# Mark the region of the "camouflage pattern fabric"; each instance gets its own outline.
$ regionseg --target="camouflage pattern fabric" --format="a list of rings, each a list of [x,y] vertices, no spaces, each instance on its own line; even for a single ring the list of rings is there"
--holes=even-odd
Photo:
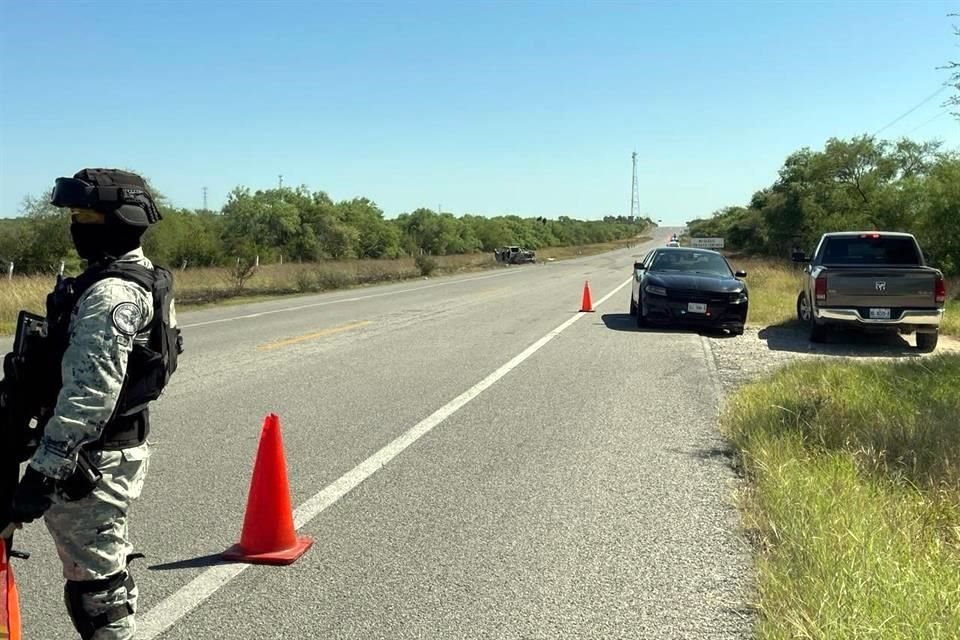
[[[70,321],[69,343],[62,361],[63,384],[58,397],[54,415],[46,425],[43,438],[30,463],[37,470],[53,478],[66,479],[75,469],[78,447],[85,443],[96,441],[113,413],[126,372],[128,359],[135,339],[146,340],[146,335],[137,335],[152,322],[153,306],[151,294],[136,284],[119,278],[106,278],[91,286],[76,304]],[[120,260],[134,262],[152,268],[152,264],[139,249],[123,256]]]
[[[82,581],[106,578],[126,569],[126,560],[132,551],[128,536],[128,512],[130,504],[140,496],[149,465],[150,446],[146,443],[139,446],[118,451],[94,451],[90,453],[91,460],[104,476],[90,495],[80,500],[68,501],[58,498],[45,515],[45,523],[52,536],[62,563],[64,579]],[[82,595],[82,605],[89,616],[96,616],[118,605],[129,603],[136,612],[137,590],[135,586],[129,593],[123,584],[111,591],[90,593]],[[93,636],[94,640],[128,640],[135,637],[136,626],[135,617],[131,615],[102,628]]]
[[[79,446],[97,440],[113,413],[127,369],[128,358],[135,342],[146,341],[153,316],[152,294],[136,284],[116,278],[107,278],[94,284],[75,304],[69,327],[69,344],[62,362],[63,385],[59,394],[54,415],[46,425],[43,439],[29,464],[50,477],[64,479],[74,471]],[[126,569],[126,560],[132,549],[128,536],[127,517],[131,502],[140,496],[149,464],[149,444],[145,443],[119,451],[89,451],[90,459],[104,476],[91,494],[79,500],[70,501],[58,495],[44,517],[62,562],[64,578],[73,582],[108,578]],[[83,594],[81,603],[88,614],[94,616],[127,602],[135,609],[137,593],[122,585],[112,590]],[[135,616],[128,616],[98,630],[94,640],[126,640],[135,636]],[[152,263],[138,249],[121,257],[120,261],[132,261],[152,268]],[[175,315],[171,308],[171,323],[175,325]]]

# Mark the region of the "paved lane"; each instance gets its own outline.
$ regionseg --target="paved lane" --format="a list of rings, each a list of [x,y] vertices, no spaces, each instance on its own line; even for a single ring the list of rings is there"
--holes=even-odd
[[[624,320],[629,292],[624,287],[597,311],[574,322],[303,528],[318,539],[314,548],[292,567],[247,569],[172,626],[162,638],[277,637],[735,637],[743,624],[736,613],[739,579],[747,573],[729,500],[729,470],[709,452],[716,448],[712,422],[717,397],[697,335],[632,332]],[[638,248],[568,262],[183,314],[188,352],[169,392],[154,412],[156,446],[146,490],[134,513],[134,541],[148,557],[135,569],[145,614],[207,570],[205,558],[236,542],[261,420],[270,410],[281,414],[294,505],[300,505],[577,314],[583,280],[590,279],[595,301],[624,283]],[[29,637],[72,638],[59,598],[60,582],[49,541],[37,525],[18,539],[36,555],[18,567]]]

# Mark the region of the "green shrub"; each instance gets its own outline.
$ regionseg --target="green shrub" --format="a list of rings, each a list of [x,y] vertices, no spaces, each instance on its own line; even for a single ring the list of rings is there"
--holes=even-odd
[[[415,266],[419,269],[421,276],[429,276],[438,268],[438,263],[436,259],[429,255],[421,255],[416,257],[415,262]]]

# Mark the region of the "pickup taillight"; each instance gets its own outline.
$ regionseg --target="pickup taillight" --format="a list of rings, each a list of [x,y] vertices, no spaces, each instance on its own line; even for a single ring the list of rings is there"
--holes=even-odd
[[[815,297],[817,301],[825,301],[827,298],[827,280],[826,275],[819,275],[815,281]]]
[[[935,303],[945,303],[946,299],[946,284],[944,279],[941,275],[936,281],[935,286]]]

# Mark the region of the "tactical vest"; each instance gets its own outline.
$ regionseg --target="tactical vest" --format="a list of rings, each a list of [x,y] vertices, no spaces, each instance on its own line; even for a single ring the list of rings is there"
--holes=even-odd
[[[143,331],[134,336],[134,345],[130,354],[125,378],[112,417],[104,427],[99,441],[89,447],[108,450],[125,448],[138,445],[145,441],[149,431],[148,404],[159,397],[177,367],[178,356],[182,351],[182,338],[179,328],[171,325],[170,311],[173,298],[173,279],[169,270],[156,266],[152,270],[140,264],[123,262],[115,262],[89,269],[78,277],[62,279],[54,292],[47,297],[48,338],[54,359],[61,364],[69,339],[69,326],[73,310],[84,293],[97,282],[107,278],[118,278],[136,283],[152,294],[153,316],[145,343],[142,339]],[[57,369],[58,391],[63,381]]]

